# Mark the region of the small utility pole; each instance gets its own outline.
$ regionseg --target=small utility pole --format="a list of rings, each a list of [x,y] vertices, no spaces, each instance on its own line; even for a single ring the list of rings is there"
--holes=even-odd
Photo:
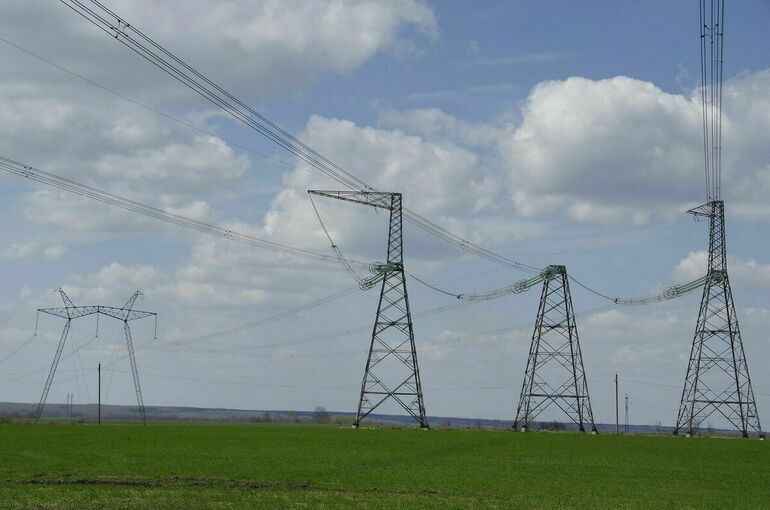
[[[618,375],[616,372],[615,377],[615,389],[616,419],[616,434],[619,434],[619,412],[618,389]]]
[[[99,363],[98,366],[98,425],[101,425],[101,363]]]
[[[625,433],[629,433],[629,413],[628,415],[629,410],[628,405],[629,399],[628,394],[625,394]]]

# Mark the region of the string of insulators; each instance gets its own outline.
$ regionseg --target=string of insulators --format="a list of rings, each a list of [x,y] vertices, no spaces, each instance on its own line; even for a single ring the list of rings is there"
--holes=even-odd
[[[627,305],[642,305],[676,298],[704,286],[711,278],[714,283],[717,283],[725,278],[721,275],[711,274],[713,275],[707,275],[682,285],[676,285],[668,287],[661,293],[650,296],[638,298],[616,298],[613,300],[616,304]]]
[[[628,298],[612,297],[599,294],[600,296],[610,300],[619,305],[644,305],[676,298],[702,287],[710,280],[712,284],[719,283],[725,279],[724,273],[718,271],[714,271],[709,274],[685,284],[670,286],[660,293],[654,295],[636,298]],[[463,300],[480,301],[496,299],[507,295],[524,293],[541,282],[552,279],[557,275],[565,272],[564,266],[552,265],[546,267],[537,275],[528,279],[518,281],[508,286],[490,291],[470,294],[457,294],[457,298]]]
[[[378,283],[384,280],[389,273],[399,269],[400,264],[391,262],[384,263],[380,262],[375,262],[371,264],[369,269],[373,276],[359,280],[359,287],[363,290],[368,290],[374,287]]]
[[[527,291],[534,286],[544,281],[553,279],[556,275],[564,273],[564,266],[550,265],[545,268],[538,274],[528,279],[518,281],[511,285],[506,287],[487,292],[467,294],[457,294],[457,298],[463,300],[482,301],[495,299],[512,294],[519,294]]]

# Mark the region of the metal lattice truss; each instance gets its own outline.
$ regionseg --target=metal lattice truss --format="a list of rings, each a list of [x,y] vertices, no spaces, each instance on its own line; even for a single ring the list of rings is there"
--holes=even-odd
[[[426,416],[416,352],[416,348],[403,264],[402,215],[402,198],[401,193],[340,191],[311,191],[309,193],[384,209],[390,211],[387,256],[386,262],[377,266],[382,274],[381,292],[354,425],[359,426],[360,422],[389,400],[394,401],[419,423],[421,428],[429,428]]]
[[[556,406],[583,432],[588,424],[596,432],[590,401],[588,388],[565,266],[548,266],[547,277],[543,281],[543,287],[518,407],[513,428],[525,431],[538,416],[551,406]]]
[[[722,201],[713,201],[688,212],[695,215],[709,218],[709,278],[704,289],[674,434],[678,434],[683,428],[687,435],[693,435],[711,416],[722,417],[745,437],[763,437],[734,304],[727,269],[724,215],[724,205]]]
[[[150,317],[155,317],[157,330],[157,313],[142,311],[133,309],[135,302],[142,294],[138,291],[131,296],[124,306],[119,308],[108,306],[75,306],[62,288],[56,289],[65,306],[58,308],[44,308],[38,309],[38,314],[43,313],[63,318],[66,320],[57,348],[35,415],[34,423],[38,422],[42,414],[68,335],[71,326],[72,320],[90,315],[102,315],[120,320],[124,323],[124,330],[138,405],[143,423],[146,423],[146,416],[136,363],[129,321]],[[97,337],[98,335],[98,321],[97,323]]]

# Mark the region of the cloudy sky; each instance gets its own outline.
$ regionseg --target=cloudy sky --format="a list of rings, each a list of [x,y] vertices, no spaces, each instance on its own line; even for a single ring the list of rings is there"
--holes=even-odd
[[[691,2],[491,2],[396,0],[227,1],[181,0],[108,0],[108,5],[157,41],[344,168],[380,189],[403,192],[405,205],[463,237],[530,265],[564,264],[575,278],[611,296],[643,296],[703,275],[707,228],[682,212],[705,201],[700,123],[697,6]],[[133,324],[145,404],[243,408],[354,411],[377,300],[377,292],[356,290],[322,306],[273,321],[261,320],[356,287],[355,281],[338,266],[293,258],[184,230],[7,175],[0,175],[1,210],[0,371],[3,401],[37,402],[63,323],[43,315],[35,338],[35,309],[61,305],[52,291],[62,285],[76,304],[122,305],[137,288],[146,295],[137,307],[160,313],[157,341],[150,322]],[[277,242],[332,254],[305,190],[340,187],[224,115],[54,0],[0,0],[0,155],[176,213]],[[770,56],[766,50],[770,4],[762,0],[727,5],[723,145],[724,182],[732,283],[761,417],[770,411],[770,375],[761,369],[770,354],[770,257],[766,256],[770,237]],[[513,419],[540,291],[446,309],[458,301],[408,281],[428,415]],[[596,420],[614,420],[612,379],[617,371],[629,399],[631,422],[671,424],[675,420],[700,294],[645,307],[619,307],[577,287],[573,296]],[[93,319],[75,321],[48,402],[63,402],[68,392],[80,403],[95,401],[95,364],[107,366],[103,401],[127,405],[135,401],[120,327],[103,319],[98,340]],[[528,275],[472,257],[409,226],[405,231],[406,268],[422,279],[452,292],[485,291],[522,279]],[[352,258],[380,261],[385,254],[386,216],[373,210],[321,199],[316,203],[336,243]]]

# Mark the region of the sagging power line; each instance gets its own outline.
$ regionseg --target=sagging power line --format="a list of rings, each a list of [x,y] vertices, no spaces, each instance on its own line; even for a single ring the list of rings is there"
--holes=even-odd
[[[351,190],[360,191],[376,191],[375,188],[323,155],[207,77],[97,0],[59,0],[99,29],[183,85],[218,107],[243,124],[257,132],[326,176]],[[449,231],[432,221],[404,207],[403,214],[404,220],[456,247],[497,264],[534,274],[541,270],[537,267],[522,263],[482,247]]]
[[[340,263],[337,259],[314,251],[290,246],[233,230],[220,227],[174,213],[89,186],[80,182],[57,175],[11,159],[0,155],[0,170],[112,206],[216,237],[296,257],[305,258],[327,263]],[[346,260],[345,264],[363,267],[369,267],[370,263],[354,260]]]

